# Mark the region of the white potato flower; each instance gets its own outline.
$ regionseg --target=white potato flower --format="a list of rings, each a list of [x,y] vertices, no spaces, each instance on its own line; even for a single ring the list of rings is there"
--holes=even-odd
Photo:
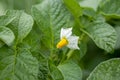
[[[65,46],[66,46],[71,49],[79,49],[78,45],[78,41],[79,37],[77,36],[72,36],[72,28],[62,28],[61,31],[60,35],[60,39],[61,39],[59,43],[58,41],[57,48],[61,48]]]

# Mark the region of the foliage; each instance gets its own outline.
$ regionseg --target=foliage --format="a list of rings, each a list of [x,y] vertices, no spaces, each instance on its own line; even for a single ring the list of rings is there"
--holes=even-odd
[[[120,10],[119,4],[120,0],[22,0],[17,2],[14,0],[1,0],[0,3],[0,80],[85,80],[111,80],[116,79],[114,80],[119,80],[120,72],[120,66],[119,68],[120,60],[119,55],[120,45],[119,40],[120,42]],[[60,40],[60,34],[61,28],[72,28],[73,35],[79,36],[79,41],[78,45],[81,50],[75,50],[64,47],[60,49],[56,49],[56,45]],[[99,65],[96,67],[97,63]],[[106,61],[106,59],[110,59]]]

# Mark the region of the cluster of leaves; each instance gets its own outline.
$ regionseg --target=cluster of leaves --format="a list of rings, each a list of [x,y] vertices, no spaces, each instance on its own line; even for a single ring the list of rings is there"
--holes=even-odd
[[[39,4],[33,6],[31,10],[31,14],[28,14],[23,11],[19,10],[7,10],[4,14],[0,14],[0,80],[82,80],[82,76],[85,76],[82,74],[82,70],[79,65],[78,65],[82,57],[86,54],[87,50],[87,44],[90,39],[100,48],[104,50],[108,53],[113,53],[114,49],[119,49],[120,47],[119,39],[120,33],[119,35],[120,27],[120,10],[119,6],[120,0],[41,0]],[[88,80],[119,80],[120,72],[120,58],[116,58],[100,63],[93,71],[87,79]],[[61,49],[57,49],[56,46],[57,43],[60,39],[60,32],[61,28],[69,28],[67,27],[72,27],[73,29],[73,33],[78,36],[80,37],[79,44],[80,50],[71,50],[66,47],[65,47]]]

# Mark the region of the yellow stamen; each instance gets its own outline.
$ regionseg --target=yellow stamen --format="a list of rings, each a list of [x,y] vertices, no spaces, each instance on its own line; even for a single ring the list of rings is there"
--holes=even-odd
[[[57,44],[57,48],[61,48],[67,45],[68,43],[67,39],[66,38],[62,38],[60,42]]]

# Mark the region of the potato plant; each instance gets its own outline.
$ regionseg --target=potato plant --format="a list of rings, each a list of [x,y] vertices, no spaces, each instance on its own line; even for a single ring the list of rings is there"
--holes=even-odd
[[[1,0],[0,3],[0,80],[120,80],[120,53],[119,55],[120,49],[120,18],[120,0],[27,0],[23,1],[18,0],[18,2],[15,0]]]

